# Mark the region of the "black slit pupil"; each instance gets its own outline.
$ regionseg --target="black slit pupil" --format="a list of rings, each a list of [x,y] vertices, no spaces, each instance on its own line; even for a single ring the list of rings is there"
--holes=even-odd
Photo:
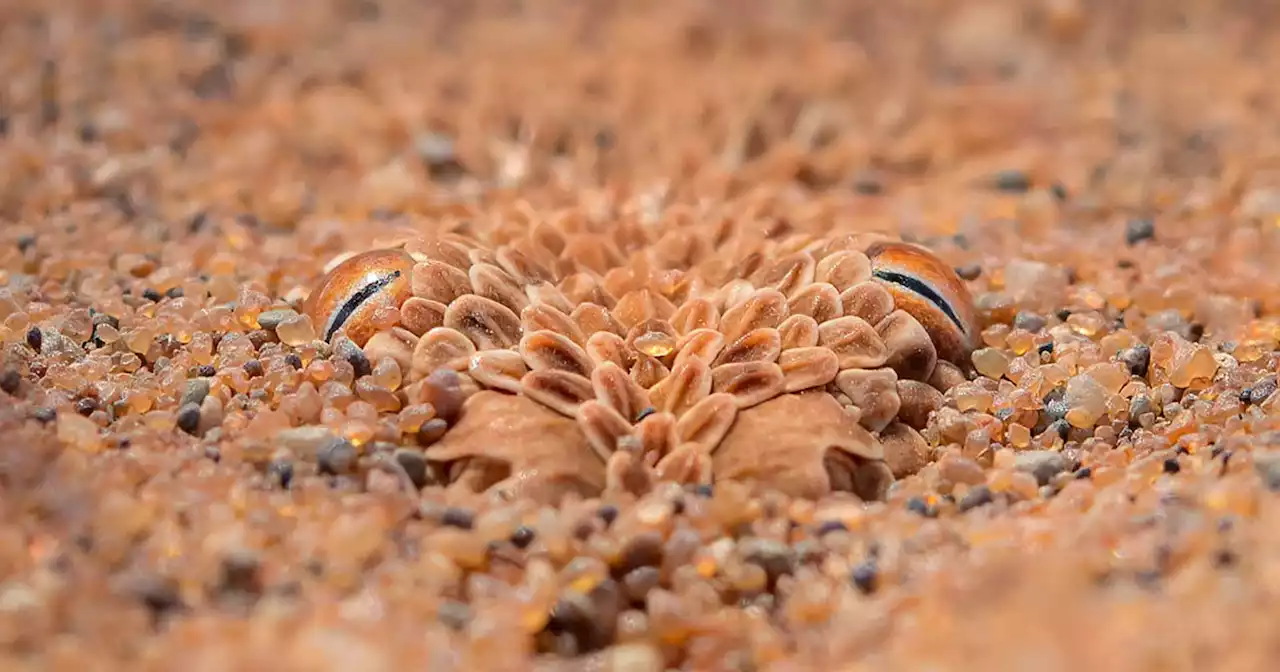
[[[401,271],[397,270],[379,278],[362,288],[350,297],[341,307],[325,335],[325,341],[329,341],[333,336],[362,304],[388,285],[393,281],[401,276]]]
[[[882,270],[874,270],[873,276],[886,282],[892,283],[903,287],[925,298],[937,306],[961,331],[967,335],[967,331],[964,325],[948,301],[947,301],[926,283],[912,276],[892,271]]]

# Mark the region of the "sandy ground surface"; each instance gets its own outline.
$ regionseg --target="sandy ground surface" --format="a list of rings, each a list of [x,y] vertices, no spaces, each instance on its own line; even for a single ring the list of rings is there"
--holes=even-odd
[[[1122,670],[1262,670],[1275,666],[1280,561],[1280,395],[1275,393],[1280,331],[1280,5],[1256,0],[554,2],[11,0],[0,7],[0,668],[7,670]],[[865,321],[876,293],[860,242],[874,232],[926,245],[972,297],[975,351],[943,364],[945,323]],[[402,252],[370,266],[386,282],[348,319],[381,334],[366,343],[320,342],[348,293],[312,312],[324,272],[353,253],[398,246]]]

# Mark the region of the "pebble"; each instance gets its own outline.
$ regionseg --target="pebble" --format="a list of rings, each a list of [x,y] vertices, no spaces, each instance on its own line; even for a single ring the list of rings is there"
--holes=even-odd
[[[458,507],[450,507],[445,509],[441,517],[440,521],[442,525],[467,530],[474,528],[475,518],[475,514],[470,510]]]
[[[1037,332],[1044,328],[1047,324],[1046,318],[1036,313],[1024,310],[1017,313],[1014,318],[1013,327],[1017,329],[1021,329],[1033,333]]]
[[[651,644],[643,643],[633,643],[611,647],[607,652],[605,667],[605,672],[662,672],[666,667],[664,659],[659,649]]]
[[[948,455],[938,462],[939,475],[944,479],[954,484],[978,485],[984,483],[986,478],[984,471],[975,461],[969,458],[956,455]]]
[[[796,560],[794,551],[787,545],[774,540],[751,537],[741,541],[738,546],[739,551],[744,559],[761,567],[766,573],[770,585],[775,584],[779,577],[794,573]]]
[[[249,594],[260,594],[263,588],[261,573],[261,561],[257,553],[249,550],[235,550],[224,555],[221,565],[219,585],[222,590],[238,592]]]
[[[998,172],[992,176],[991,181],[992,187],[997,190],[1009,193],[1023,193],[1029,190],[1032,184],[1030,176],[1024,171],[1016,169],[1006,169]]]
[[[917,496],[909,498],[906,504],[906,509],[918,515],[928,518],[933,518],[937,516],[937,509],[929,505],[927,501],[922,497]]]
[[[536,537],[536,533],[532,528],[525,525],[521,525],[514,530],[510,537],[511,543],[517,548],[522,549],[527,548],[533,542]]]
[[[395,460],[405,472],[416,488],[422,489],[429,483],[426,458],[421,451],[404,448],[396,450],[393,454]]]
[[[982,265],[976,264],[968,264],[954,268],[957,276],[966,281],[973,281],[982,275]]]
[[[210,395],[206,397],[200,405],[200,416],[196,434],[202,437],[208,437],[212,431],[219,429],[225,416],[225,410],[220,400],[215,396]]]
[[[312,459],[318,452],[320,447],[336,437],[328,428],[320,426],[304,426],[300,427],[284,429],[276,433],[275,440],[280,446],[305,459]]]
[[[625,574],[642,567],[661,565],[664,553],[662,536],[658,532],[651,531],[642,533],[631,538],[624,547],[616,565],[617,571],[621,574]]]
[[[1125,238],[1126,242],[1129,246],[1133,246],[1143,241],[1153,239],[1155,235],[1155,223],[1153,219],[1147,218],[1130,219],[1126,224],[1125,231]]]
[[[201,418],[201,409],[199,403],[193,402],[185,402],[178,410],[175,420],[175,426],[180,430],[190,435],[196,435],[198,430]]]
[[[287,308],[280,308],[265,311],[258,315],[257,320],[259,327],[274,332],[280,324],[286,320],[295,318],[298,314],[295,310]]]
[[[1275,377],[1266,377],[1254,385],[1248,391],[1246,402],[1251,405],[1257,405],[1262,403],[1277,391],[1277,381]]]
[[[1048,484],[1056,475],[1065,471],[1070,467],[1070,462],[1063,454],[1057,451],[1036,450],[1019,452],[1015,457],[1014,468],[1018,470],[1032,475],[1040,486]]]
[[[1033,310],[1061,304],[1068,284],[1068,274],[1064,268],[1040,262],[1022,259],[1013,259],[1004,267],[1005,291],[1013,302],[1024,310]]]
[[[344,336],[340,336],[333,342],[333,351],[335,356],[346,360],[353,367],[356,379],[372,374],[372,365],[363,350],[350,339]]]
[[[21,376],[15,369],[6,369],[0,375],[0,389],[6,393],[12,395],[16,394],[21,384]]]
[[[26,337],[26,342],[31,349],[38,353],[42,352],[43,338],[42,331],[37,327],[32,326],[27,332]]]
[[[879,583],[879,573],[876,564],[873,560],[866,560],[858,565],[852,570],[850,578],[852,583],[862,594],[867,595],[873,594],[877,590]]]
[[[208,395],[210,390],[210,383],[208,379],[204,378],[195,378],[187,380],[184,392],[179,402],[180,406],[184,406],[188,404],[194,404],[198,407]]]
[[[957,511],[963,513],[979,507],[984,506],[993,502],[993,495],[989,487],[985,485],[979,485],[968,490],[960,500],[957,505]]]
[[[1150,347],[1144,344],[1139,344],[1120,353],[1120,361],[1124,363],[1130,374],[1145,379],[1148,373],[1151,356],[1151,352]]]
[[[290,489],[295,471],[292,455],[285,451],[280,451],[283,452],[272,459],[267,468],[267,474],[271,478],[283,489]]]
[[[320,473],[332,475],[343,475],[353,472],[358,458],[358,451],[348,440],[335,436],[331,436],[316,448],[316,458]]]

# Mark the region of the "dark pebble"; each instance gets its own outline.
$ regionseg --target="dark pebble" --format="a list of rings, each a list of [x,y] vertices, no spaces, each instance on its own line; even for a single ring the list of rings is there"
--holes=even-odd
[[[906,510],[927,518],[933,518],[937,516],[937,510],[929,505],[924,498],[917,496],[909,499],[906,503]]]
[[[185,293],[182,287],[176,286],[171,288],[165,292],[165,297],[173,299],[185,297]]]
[[[36,244],[36,237],[29,235],[22,235],[17,240],[17,246],[20,252],[25,252]]]
[[[43,337],[41,330],[37,327],[32,326],[28,331],[26,335],[26,344],[38,353],[41,352]]]
[[[364,352],[348,338],[344,336],[337,339],[333,349],[335,354],[352,365],[356,379],[372,373],[372,366]]]
[[[207,379],[199,378],[187,380],[185,387],[184,392],[178,405],[183,406],[187,404],[193,403],[197,405],[201,404],[208,395],[210,388],[210,384]]]
[[[78,125],[76,133],[80,141],[87,144],[95,142],[99,136],[97,128],[92,122],[86,121]]]
[[[982,268],[980,265],[975,263],[976,264],[968,264],[954,268],[957,276],[966,281],[972,281],[981,276]]]
[[[848,530],[847,526],[842,521],[836,520],[830,520],[821,522],[816,531],[816,535],[820,537],[836,532],[844,532]]]
[[[1139,425],[1139,418],[1143,415],[1153,410],[1153,405],[1149,397],[1143,394],[1136,395],[1131,399],[1129,413],[1130,425],[1135,427]]]
[[[1021,311],[1016,314],[1012,327],[1022,329],[1034,333],[1039,331],[1047,325],[1047,320],[1041,315],[1028,311]]]
[[[215,368],[211,365],[201,365],[197,371],[199,376],[207,378],[215,376],[217,372]]]
[[[144,299],[154,302],[159,302],[163,298],[161,294],[156,290],[152,288],[147,288],[142,295]]]
[[[633,605],[643,607],[645,599],[650,591],[660,586],[662,578],[661,570],[657,567],[645,566],[627,573],[623,578],[622,583],[624,592]]]
[[[471,606],[456,600],[446,600],[438,607],[437,618],[440,623],[455,631],[462,631],[468,626],[472,618]]]
[[[595,518],[588,518],[579,521],[575,524],[572,531],[573,537],[580,541],[586,541],[597,531]]]
[[[348,441],[339,437],[331,437],[317,450],[317,460],[320,473],[328,475],[343,475],[351,472],[357,464],[357,452],[353,445]]]
[[[1251,405],[1259,404],[1263,402],[1277,391],[1277,379],[1272,377],[1267,377],[1255,384],[1249,391],[1247,403]]]
[[[301,358],[295,353],[289,353],[285,358],[286,363],[296,370],[302,369],[303,365]]]
[[[403,448],[396,450],[393,454],[395,460],[404,471],[416,488],[421,489],[428,484],[428,474],[426,458],[421,451]]]
[[[616,576],[623,576],[638,568],[650,566],[656,567],[661,565],[664,556],[663,539],[659,533],[651,531],[639,534],[631,538],[622,549],[616,568],[617,572]]]
[[[248,360],[243,366],[243,369],[250,378],[264,376],[264,369],[260,361],[256,359]]]
[[[1043,355],[1044,354],[1052,355],[1054,351],[1054,345],[1051,341],[1038,346],[1038,352]]]
[[[296,311],[286,308],[274,309],[265,311],[258,315],[257,320],[259,327],[274,332],[280,323],[297,315]]]
[[[171,578],[155,574],[146,573],[124,579],[123,591],[144,605],[149,612],[154,623],[175,612],[184,608],[177,581]]]
[[[1065,415],[1070,411],[1070,406],[1064,398],[1055,398],[1046,402],[1044,413],[1053,421],[1056,421],[1065,419]]]
[[[0,389],[6,393],[12,395],[17,393],[21,383],[21,375],[15,369],[7,369],[0,374]]]
[[[432,404],[438,418],[442,420],[450,426],[456,422],[462,411],[463,404],[465,400],[461,387],[461,380],[456,371],[443,368],[435,371],[428,375],[424,381],[425,402]]]
[[[195,435],[201,418],[200,404],[189,402],[181,406],[176,417],[176,425],[178,429],[190,435]]]
[[[1125,233],[1125,238],[1126,242],[1129,246],[1133,246],[1140,242],[1154,238],[1155,234],[1155,221],[1149,218],[1130,219],[1126,224]]]
[[[1091,478],[1092,474],[1092,469],[1088,467],[1084,467],[1077,470],[1072,474],[1076,480],[1086,480]]]
[[[96,313],[91,317],[91,323],[96,333],[97,327],[103,324],[106,324],[118,330],[120,326],[119,321],[116,317],[103,313]]]
[[[238,592],[257,595],[262,592],[261,562],[257,554],[251,551],[242,550],[231,552],[224,556],[221,564],[219,586],[221,590],[229,592]]]
[[[417,433],[417,438],[419,445],[426,447],[431,446],[444,436],[448,428],[447,422],[440,418],[434,418],[424,423],[419,429]]]
[[[998,171],[991,179],[992,188],[1001,191],[1011,193],[1023,193],[1029,190],[1031,186],[1031,180],[1029,175],[1025,171],[1014,169]]]
[[[881,194],[884,189],[884,185],[878,175],[870,171],[861,171],[853,179],[852,187],[856,194],[871,196]]]
[[[770,587],[774,586],[781,576],[793,574],[796,562],[794,551],[789,546],[774,540],[751,537],[743,540],[739,544],[739,549],[745,561],[758,565],[765,571]]]
[[[599,507],[597,514],[605,524],[607,526],[611,525],[617,518],[619,514],[619,510],[615,505],[607,504]]]
[[[473,529],[474,524],[475,514],[467,509],[459,507],[448,507],[443,513],[440,521],[442,525],[467,530]]]
[[[1065,442],[1070,432],[1070,424],[1064,420],[1055,420],[1046,427],[1046,432],[1056,432]]]
[[[256,329],[248,332],[247,336],[248,340],[253,344],[255,350],[261,351],[263,347],[269,343],[277,342],[278,340],[274,332],[264,329]]]
[[[1171,474],[1176,474],[1180,472],[1180,464],[1176,458],[1169,458],[1164,461],[1163,468],[1164,473]]]
[[[979,485],[969,490],[961,499],[957,506],[957,510],[962,513],[984,506],[993,502],[993,497],[992,493],[988,487],[984,485]]]
[[[874,562],[869,560],[860,564],[854,568],[851,574],[851,581],[858,590],[865,595],[869,595],[875,592],[878,587],[879,579],[878,570]]]
[[[267,471],[268,476],[273,482],[278,484],[282,489],[290,489],[295,471],[293,461],[288,458],[276,458],[269,463]]]
[[[1151,353],[1149,346],[1143,344],[1139,344],[1131,348],[1122,351],[1120,358],[1127,368],[1131,375],[1143,378],[1147,376],[1149,369]]]
[[[1054,182],[1050,188],[1051,192],[1056,199],[1061,202],[1066,201],[1069,197],[1069,193],[1065,185],[1059,182]]]
[[[1014,469],[1032,475],[1040,486],[1046,485],[1060,473],[1067,471],[1073,466],[1066,456],[1061,452],[1049,450],[1032,450],[1018,452],[1014,461]]]
[[[99,408],[99,405],[96,399],[87,397],[81,399],[76,402],[76,412],[81,415],[87,417]]]
[[[562,598],[553,606],[545,629],[552,634],[568,635],[572,637],[574,653],[588,653],[602,649],[612,643],[615,635],[617,617],[622,605],[622,593],[618,585],[612,580],[606,580],[586,595],[570,594]]]
[[[510,537],[511,544],[520,549],[525,549],[534,541],[536,534],[533,529],[524,525],[517,527]]]
[[[1216,568],[1223,569],[1232,567],[1237,563],[1238,557],[1234,552],[1228,549],[1220,549],[1213,554],[1213,563]]]

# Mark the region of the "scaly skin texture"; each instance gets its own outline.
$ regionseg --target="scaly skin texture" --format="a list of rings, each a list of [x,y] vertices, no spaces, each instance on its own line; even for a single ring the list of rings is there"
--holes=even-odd
[[[554,501],[570,491],[589,496],[614,488],[642,492],[663,479],[702,484],[730,478],[806,498],[846,489],[865,499],[881,499],[890,481],[920,469],[922,441],[918,434],[968,361],[977,329],[972,297],[954,271],[926,248],[873,234],[783,235],[766,230],[693,231],[681,256],[662,246],[634,250],[625,263],[626,234],[543,230],[514,237],[494,230],[405,240],[400,246],[356,255],[332,269],[307,303],[320,330],[336,321],[332,310],[349,312],[342,333],[364,337],[370,359],[394,358],[409,373],[403,403],[440,399],[435,371],[450,371],[463,404],[457,421],[426,451],[454,488]],[[346,304],[353,285],[397,271],[405,276],[368,297],[369,306]],[[396,326],[369,324],[387,304],[401,308]]]

